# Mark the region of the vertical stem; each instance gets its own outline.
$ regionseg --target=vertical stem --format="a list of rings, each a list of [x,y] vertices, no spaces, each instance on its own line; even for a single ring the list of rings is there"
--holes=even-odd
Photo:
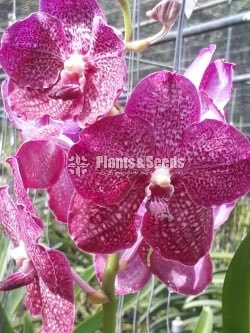
[[[133,29],[131,17],[130,5],[129,0],[118,0],[119,3],[121,7],[123,15],[125,32],[125,42],[127,42],[131,41],[132,37],[132,31]]]
[[[109,302],[105,304],[103,304],[103,333],[115,333],[116,323],[116,312],[117,300],[114,292],[115,290],[115,278],[119,268],[119,254],[111,254],[108,258],[105,269],[103,278],[102,287],[103,292],[108,296],[109,300]]]

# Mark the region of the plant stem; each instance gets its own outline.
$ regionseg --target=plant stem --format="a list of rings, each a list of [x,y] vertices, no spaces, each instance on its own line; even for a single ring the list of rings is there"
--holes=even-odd
[[[132,37],[132,32],[133,28],[131,17],[130,5],[129,0],[118,0],[119,3],[121,7],[123,15],[125,32],[125,41],[126,43],[131,41]]]
[[[115,333],[116,323],[116,312],[117,300],[114,292],[115,290],[115,278],[119,268],[119,254],[115,253],[117,254],[112,254],[108,257],[104,273],[102,285],[102,289],[109,299],[108,303],[103,304],[103,333]]]

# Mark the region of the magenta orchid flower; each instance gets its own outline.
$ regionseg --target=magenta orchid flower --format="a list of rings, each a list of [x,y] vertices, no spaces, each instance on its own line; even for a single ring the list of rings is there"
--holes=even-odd
[[[3,90],[3,98],[8,101],[11,111],[17,116],[27,120],[37,120],[46,115],[58,120],[77,119],[83,127],[109,112],[113,106],[114,102],[124,86],[125,76],[124,44],[113,28],[107,25],[102,11],[95,0],[82,1],[60,0],[40,0],[40,13],[34,13],[27,18],[16,22],[5,31],[2,38],[0,53],[0,63],[9,77]]]
[[[68,172],[77,193],[72,198],[68,222],[69,232],[79,248],[86,251],[97,253],[109,253],[128,248],[136,241],[136,231],[134,221],[134,216],[146,194],[148,211],[144,216],[141,232],[146,242],[165,259],[179,262],[187,266],[193,266],[208,253],[212,241],[214,220],[213,207],[232,202],[248,192],[250,187],[250,175],[249,140],[236,129],[225,122],[209,119],[200,122],[201,116],[200,96],[195,86],[184,76],[166,71],[161,71],[150,75],[137,85],[128,102],[124,114],[109,118],[103,119],[81,132],[79,142],[69,150],[69,161],[77,155],[85,158],[90,166],[79,176],[68,162]],[[110,158],[129,159],[134,162],[132,169],[122,170],[113,163],[107,169],[100,167],[100,158]],[[185,163],[177,168],[165,163],[175,157]],[[148,156],[153,157],[155,164],[149,168],[146,163]]]
[[[11,158],[8,162],[12,165],[15,182],[15,190],[17,202],[15,204],[8,192],[8,187],[0,187],[0,195],[1,201],[0,206],[1,218],[0,223],[6,236],[12,241],[14,248],[11,252],[11,256],[16,262],[17,272],[12,274],[0,283],[0,291],[6,291],[26,286],[26,299],[25,303],[29,313],[33,316],[41,315],[43,319],[43,327],[42,332],[47,333],[51,333],[60,331],[66,333],[71,333],[73,329],[75,312],[74,307],[73,279],[69,262],[63,254],[56,250],[49,249],[39,244],[39,239],[42,235],[43,231],[41,221],[34,214],[34,208],[23,186],[19,172],[17,162],[15,158]]]

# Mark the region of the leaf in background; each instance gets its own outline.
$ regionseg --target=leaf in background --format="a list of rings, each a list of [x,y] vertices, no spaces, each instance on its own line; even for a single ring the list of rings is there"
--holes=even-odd
[[[213,331],[213,313],[210,307],[206,306],[207,307],[204,307],[199,318],[194,330],[193,329],[193,333],[212,333]]]
[[[34,333],[33,326],[32,322],[28,315],[25,315],[23,319],[23,333]]]
[[[9,253],[11,248],[11,244],[6,238],[2,237],[1,233],[0,234],[0,280],[3,280],[7,267],[9,259],[9,257],[8,253]],[[1,229],[0,231],[1,232]]]
[[[92,315],[91,315],[81,323],[78,325],[74,331],[74,333],[83,333],[81,332],[88,333],[93,333],[97,331],[101,327],[102,323],[102,318],[103,312],[104,311],[100,310],[98,311]]]
[[[6,299],[5,306],[6,313],[10,322],[13,318],[13,316],[17,310],[24,298],[24,288],[19,288],[14,290],[13,290],[8,293],[8,298]]]
[[[0,305],[0,332],[7,333],[13,333],[12,329],[5,313],[1,306],[1,303]]]
[[[223,324],[223,333],[234,333],[238,332],[243,333],[250,333],[250,233],[242,242],[235,254],[231,262],[226,275],[223,289],[222,302]]]

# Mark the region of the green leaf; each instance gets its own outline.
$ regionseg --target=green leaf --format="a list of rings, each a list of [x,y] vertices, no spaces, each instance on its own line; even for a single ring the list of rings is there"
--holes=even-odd
[[[102,319],[103,311],[101,310],[97,311],[97,312],[90,316],[77,326],[75,330],[74,329],[74,333],[83,333],[81,332],[88,333],[93,333],[97,331],[101,327],[102,323]]]
[[[1,306],[1,303],[0,305],[0,332],[9,333],[13,333],[11,326],[4,311]]]
[[[34,333],[33,326],[33,324],[31,320],[28,316],[29,315],[25,315],[23,319],[23,333]]]
[[[193,331],[193,333],[212,333],[213,331],[213,313],[210,307],[207,306],[203,308],[203,309],[196,325]]]
[[[225,279],[223,289],[222,302],[223,324],[223,333],[233,333],[237,332],[244,333],[250,333],[250,233],[242,242],[235,254],[228,269]]]
[[[6,308],[6,314],[8,315],[8,319],[11,321],[13,318],[13,316],[17,310],[23,300],[24,296],[24,288],[19,288],[14,290],[13,290],[8,293],[8,297],[6,301],[5,310]]]

